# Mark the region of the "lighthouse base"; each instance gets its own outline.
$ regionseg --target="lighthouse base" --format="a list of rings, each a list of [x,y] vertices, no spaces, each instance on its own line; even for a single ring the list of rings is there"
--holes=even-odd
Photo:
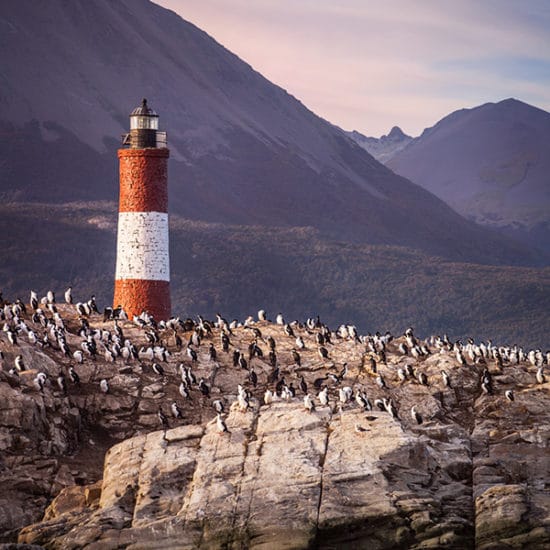
[[[170,287],[168,281],[129,279],[121,279],[115,281],[115,290],[113,304],[115,308],[121,306],[125,311],[130,319],[141,314],[144,310],[154,317],[156,321],[169,319],[171,315]]]

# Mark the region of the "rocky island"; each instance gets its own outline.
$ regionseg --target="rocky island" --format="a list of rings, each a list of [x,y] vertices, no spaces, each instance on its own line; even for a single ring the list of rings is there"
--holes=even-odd
[[[117,319],[117,311],[95,312],[95,303],[59,304],[45,298],[38,305],[4,301],[2,311],[0,391],[0,539],[7,548],[93,549],[114,548],[294,549],[309,548],[415,548],[542,549],[550,546],[550,421],[548,353],[488,342],[451,342],[443,335],[420,339],[411,327],[400,334],[359,334],[353,325],[329,328],[317,318],[288,322],[279,315],[272,323],[263,312],[244,321],[174,319],[157,323],[149,318]]]

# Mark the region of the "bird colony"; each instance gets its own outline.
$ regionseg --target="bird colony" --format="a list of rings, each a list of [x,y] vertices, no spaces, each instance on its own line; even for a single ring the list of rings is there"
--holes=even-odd
[[[373,332],[361,335],[353,324],[330,328],[316,316],[299,321],[286,319],[280,312],[272,322],[264,310],[244,320],[227,320],[219,313],[214,320],[175,317],[157,321],[145,312],[130,320],[120,307],[99,309],[94,296],[75,303],[70,288],[59,302],[51,290],[44,298],[31,291],[29,301],[1,299],[0,317],[2,322],[0,383],[36,402],[63,400],[80,416],[72,444],[45,447],[50,454],[70,454],[97,445],[98,432],[108,436],[109,444],[157,431],[162,453],[170,446],[170,432],[181,426],[203,426],[204,433],[216,439],[216,449],[244,437],[249,441],[250,430],[267,411],[303,416],[304,423],[316,418],[346,426],[346,436],[367,449],[380,435],[380,425],[417,440],[451,422],[466,425],[471,422],[474,404],[489,417],[497,410],[508,408],[509,418],[530,414],[527,394],[548,388],[550,352],[484,342],[452,341],[443,334],[421,339],[410,326],[401,334]],[[40,537],[26,537],[25,542],[44,542]],[[13,436],[14,428],[2,428]],[[16,454],[15,444],[7,450]]]

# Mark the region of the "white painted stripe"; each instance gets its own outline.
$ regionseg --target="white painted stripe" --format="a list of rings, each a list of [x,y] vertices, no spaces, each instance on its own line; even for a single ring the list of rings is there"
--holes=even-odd
[[[118,225],[117,248],[116,279],[135,279],[169,281],[169,245],[168,214],[157,212],[119,212]]]

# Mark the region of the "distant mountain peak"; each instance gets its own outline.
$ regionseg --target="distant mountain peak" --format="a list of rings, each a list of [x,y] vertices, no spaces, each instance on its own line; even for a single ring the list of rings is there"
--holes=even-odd
[[[399,126],[393,126],[388,134],[384,135],[379,138],[372,137],[368,137],[355,130],[347,133],[356,143],[366,150],[380,162],[387,163],[396,154],[401,150],[406,147],[413,138],[405,134]]]
[[[411,138],[411,136],[406,135],[401,129],[399,126],[393,126],[390,131],[388,135],[384,137],[386,137],[393,140]],[[383,139],[384,135],[383,137],[380,139]]]

